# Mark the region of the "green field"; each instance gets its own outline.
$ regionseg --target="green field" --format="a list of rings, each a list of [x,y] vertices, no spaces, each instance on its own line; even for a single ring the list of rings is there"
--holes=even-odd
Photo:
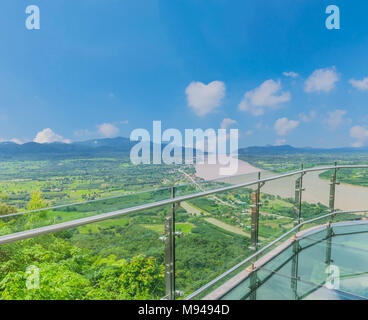
[[[176,231],[180,231],[186,234],[190,233],[193,227],[195,227],[195,225],[188,223],[176,223],[175,225],[175,229]],[[162,224],[152,224],[150,225],[141,225],[144,227],[148,229],[156,232],[160,234],[164,234],[164,225]]]
[[[337,175],[337,181],[343,183],[362,186],[368,186],[368,169],[363,168],[360,168],[356,169],[342,169],[338,170]],[[319,176],[323,179],[329,180],[334,171],[330,170],[325,172],[324,172]]]
[[[172,206],[165,206],[139,212],[20,242],[0,246],[0,299],[161,299],[165,293],[164,278],[164,219],[171,214]],[[18,211],[44,208],[52,205],[83,201],[79,204],[33,212],[13,217],[0,217],[0,235],[96,215],[170,198],[170,187],[174,184],[188,183],[188,179],[181,173],[193,174],[194,166],[134,166],[119,159],[102,158],[96,159],[52,160],[48,161],[10,161],[0,162],[0,215]],[[176,231],[181,231],[184,236],[176,238],[176,288],[188,294],[210,281],[251,254],[250,232],[251,226],[251,189],[244,188],[184,202],[176,211]],[[268,243],[292,228],[296,218],[294,199],[287,199],[261,192],[261,207],[259,221],[259,240],[261,245]],[[253,158],[254,164],[274,171],[297,167],[292,157],[282,155],[279,160],[285,164],[281,169],[274,160],[270,161],[267,157]],[[25,284],[28,266],[37,266],[42,274],[41,289],[37,291],[27,290]],[[303,220],[326,214],[327,206],[302,202]],[[365,170],[340,172],[339,181],[358,184],[367,178]],[[181,195],[200,191],[194,184],[177,188],[177,194]],[[227,185],[219,182],[205,183],[208,189]],[[326,158],[318,157],[312,164],[322,163]],[[321,177],[328,178],[331,172],[325,172]],[[346,215],[347,220],[358,217]],[[102,199],[107,196],[118,196],[110,199]]]
[[[174,182],[178,184],[189,182],[177,170],[176,166],[156,165],[133,165],[123,159],[84,159],[37,161],[0,161],[0,195],[6,196],[6,204],[14,207],[18,210],[25,210],[33,190],[40,190],[50,206],[67,203],[73,203],[81,201],[99,199],[104,197],[127,194],[166,187],[171,187]],[[194,171],[191,166],[181,166],[181,169],[189,173]]]

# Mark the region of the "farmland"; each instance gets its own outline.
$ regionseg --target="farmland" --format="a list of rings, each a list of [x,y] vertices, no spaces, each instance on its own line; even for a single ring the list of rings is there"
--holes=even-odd
[[[166,186],[170,186],[174,183],[188,182],[178,174],[176,168],[163,165],[158,166],[135,166],[123,159],[105,158],[91,159],[54,160],[44,161],[12,161],[0,162],[0,194],[6,196],[6,204],[21,210],[25,210],[31,194],[35,190],[40,190],[45,200],[51,205],[55,205],[97,199],[117,195],[121,195],[155,189]],[[190,172],[189,166],[184,169]]]
[[[6,245],[0,247],[0,299],[160,299],[164,294],[164,221],[172,210],[171,205],[142,211],[60,232]],[[53,159],[45,161],[17,160],[0,162],[0,209],[11,208],[12,212],[49,207],[54,205],[80,202],[82,203],[0,218],[0,236],[11,233],[90,216],[169,198],[171,185],[178,184],[177,196],[200,191],[197,185],[181,185],[188,183],[188,176],[194,176],[194,166],[134,166],[122,159],[116,158],[90,158],[86,159]],[[182,236],[176,239],[176,278],[177,288],[187,294],[205,284],[254,252],[250,243],[251,221],[251,189],[243,188],[183,202],[176,211],[176,231],[182,231]],[[265,245],[293,227],[295,222],[295,203],[293,199],[262,192],[259,226],[259,245]],[[31,265],[37,266],[43,274],[40,291],[30,291],[23,288],[27,268]],[[302,202],[303,219],[308,219],[325,213],[329,210],[324,204]],[[277,171],[276,162],[261,157],[253,159],[255,164]],[[199,182],[203,188],[208,189],[227,185],[222,182]],[[347,174],[345,178],[364,178],[364,172],[359,172],[355,175]],[[284,163],[292,167],[292,159],[282,156]],[[321,163],[319,158],[314,164]]]

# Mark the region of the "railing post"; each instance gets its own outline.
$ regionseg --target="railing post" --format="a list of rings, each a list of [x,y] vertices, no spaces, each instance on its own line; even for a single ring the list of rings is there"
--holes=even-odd
[[[333,173],[330,179],[330,186],[329,205],[329,209],[331,213],[335,211],[335,207],[336,185],[340,184],[337,181],[337,173],[338,169],[337,166],[337,162],[334,163],[335,169],[334,167]],[[331,253],[333,230],[331,226],[332,221],[334,216],[330,216],[328,223],[327,232],[326,251],[326,255],[325,262],[327,266],[331,264]]]
[[[251,197],[251,244],[251,249],[257,252],[258,248],[259,232],[259,212],[261,204],[260,199],[261,187],[264,185],[260,183],[261,176],[261,172],[258,172],[258,180],[257,187],[256,191],[252,192]],[[250,293],[249,300],[256,300],[257,294],[258,281],[257,272],[254,267],[254,263],[257,259],[256,256],[253,260],[249,270],[251,271],[250,277],[250,281],[249,285]]]
[[[330,180],[330,189],[329,204],[329,208],[332,213],[335,209],[335,199],[336,185],[340,184],[336,181],[337,179],[337,173],[338,169],[337,166],[337,162],[334,163],[335,167],[333,173]]]
[[[306,189],[303,189],[303,177],[305,173],[304,171],[303,171],[300,176],[300,177],[296,179],[295,184],[295,200],[296,216],[297,218],[294,223],[297,225],[301,223],[302,209],[302,192]],[[301,168],[301,170],[304,170],[304,166],[302,163]]]
[[[166,299],[171,300],[175,300],[175,239],[175,216],[176,204],[173,202],[171,214],[165,218],[165,238],[164,236],[165,242],[165,275]],[[175,198],[175,187],[171,187],[171,198]]]
[[[299,281],[298,272],[298,264],[299,260],[298,259],[298,255],[300,250],[300,246],[298,241],[294,241],[293,246],[293,256],[292,260],[291,277],[291,288],[293,292],[294,296],[294,300],[299,300],[298,291],[298,279]]]
[[[257,291],[259,280],[257,274],[257,269],[250,274],[250,285],[249,287],[250,291],[249,300],[257,300]]]
[[[302,194],[305,189],[303,187],[303,176],[305,175],[304,168],[304,164],[301,164],[301,171],[300,177],[296,179],[295,184],[295,197],[296,219],[294,222],[295,225],[300,225],[302,218]],[[294,296],[294,300],[299,300],[298,291],[298,267],[299,261],[298,256],[300,249],[299,241],[295,240],[293,244],[293,253],[291,273],[292,273],[291,278],[291,288],[293,292]],[[296,231],[296,234],[299,230],[299,227]]]
[[[326,266],[332,265],[331,264],[331,254],[332,244],[333,230],[330,224],[329,225],[327,229],[327,234],[326,249],[326,253],[325,262]]]
[[[258,172],[258,179],[257,190],[251,193],[251,204],[252,202],[251,209],[251,248],[257,251],[258,247],[259,222],[259,210],[261,205],[262,205],[260,201],[260,193],[261,187],[264,185],[260,182],[261,176],[261,172]]]

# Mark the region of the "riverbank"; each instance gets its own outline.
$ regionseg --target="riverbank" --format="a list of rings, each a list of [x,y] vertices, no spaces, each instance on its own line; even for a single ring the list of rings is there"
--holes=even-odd
[[[206,164],[200,165],[196,165],[196,176],[206,180],[211,180],[216,179],[231,184],[238,184],[250,181],[253,181],[257,179],[258,172],[260,172],[263,178],[275,175],[271,172],[262,170],[242,160],[238,160],[238,170],[236,174],[229,176],[220,176],[219,171],[220,165],[210,165]],[[345,184],[336,185],[336,195],[335,208],[343,210],[360,210],[368,208],[368,187]],[[305,190],[303,193],[303,201],[310,203],[321,203],[328,206],[329,202],[329,197],[330,181],[318,177],[322,172],[309,172],[303,178],[303,186]],[[295,181],[298,176],[291,176],[285,178],[271,181],[266,183],[262,188],[263,192],[282,197],[283,198],[294,198],[295,194]]]
[[[261,171],[261,169],[255,167],[247,162],[242,160],[238,160],[238,166],[237,170],[234,174],[230,175],[220,175],[220,168],[225,168],[226,166],[221,165],[218,160],[216,164],[210,164],[206,163],[207,161],[203,164],[196,164],[195,168],[196,170],[196,176],[205,180],[223,179],[228,177],[244,175],[254,173]]]

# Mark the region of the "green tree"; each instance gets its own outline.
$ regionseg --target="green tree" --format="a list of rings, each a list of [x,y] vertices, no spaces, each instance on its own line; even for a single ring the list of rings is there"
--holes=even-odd
[[[32,193],[31,198],[27,205],[27,210],[35,210],[45,208],[49,205],[48,204],[46,200],[42,198],[42,195],[40,191],[38,190],[37,190]]]
[[[32,211],[45,208],[49,206],[46,200],[42,198],[42,193],[38,190],[37,190],[32,193],[31,198],[27,205],[27,210]],[[25,229],[31,229],[37,226],[41,219],[45,217],[47,215],[46,211],[42,211],[44,212],[31,212],[25,215],[26,219],[27,217],[27,221],[25,224]]]
[[[8,200],[8,196],[7,195],[2,193],[1,195],[0,193],[0,202],[4,202],[2,203],[0,203],[0,216],[3,215],[11,214],[12,213],[16,213],[17,211],[14,207],[10,206],[8,206],[5,202],[9,201]]]
[[[89,292],[87,299],[121,299],[125,300],[152,299],[156,299],[161,298],[164,294],[164,288],[163,284],[164,274],[164,266],[159,264],[155,258],[149,257],[142,255],[136,256],[129,262],[124,259],[117,260],[115,255],[111,255],[106,258],[102,258],[95,262],[98,271],[95,273],[98,277],[97,288]]]
[[[125,291],[132,299],[149,299],[153,296],[158,297],[163,294],[164,266],[159,264],[155,258],[140,255],[133,258],[129,263],[125,263],[122,268],[122,273],[120,276],[119,281],[122,286],[123,292]]]
[[[18,211],[15,208],[7,205],[3,204],[0,203],[0,216],[3,215],[12,214],[10,213],[15,213]]]

